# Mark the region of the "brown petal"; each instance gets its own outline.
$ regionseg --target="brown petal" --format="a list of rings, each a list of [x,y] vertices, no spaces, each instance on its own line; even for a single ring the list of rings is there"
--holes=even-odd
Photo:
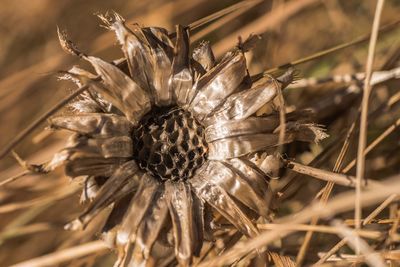
[[[269,76],[265,76],[262,83],[254,86],[250,89],[246,90],[230,95],[222,106],[216,110],[212,116],[212,119],[216,121],[221,121],[238,120],[247,118],[253,114],[264,105],[272,100],[276,97],[277,93],[281,86],[279,82]]]
[[[196,256],[200,256],[201,249],[203,244],[204,236],[205,221],[204,212],[205,214],[204,208],[204,204],[201,199],[199,199],[193,192],[192,196],[193,202],[193,210],[194,222],[196,225],[196,230],[194,234],[194,247],[193,254]]]
[[[105,86],[101,86],[99,82],[93,81],[94,86],[93,89],[98,90],[99,93],[110,98],[110,102],[112,103],[125,114],[129,121],[136,125],[143,115],[147,113],[151,108],[150,98],[147,92],[142,89],[130,78],[114,65],[95,57],[89,56],[90,57],[85,57],[94,67],[98,75],[100,75]]]
[[[205,133],[205,137],[208,142],[212,142],[220,139],[245,135],[261,133],[272,133],[279,125],[279,116],[269,116],[267,117],[252,117],[242,120],[237,120],[222,122],[217,122],[213,124],[206,128]]]
[[[132,258],[130,264],[132,266],[145,266],[151,256],[151,252],[152,248],[156,241],[164,225],[168,215],[168,208],[164,192],[160,192],[156,197],[155,202],[151,208],[147,210],[147,212],[143,220],[138,229]]]
[[[258,190],[252,187],[252,184],[248,182],[240,172],[227,163],[215,161],[210,161],[210,162],[205,171],[207,172],[208,181],[217,185],[224,189],[227,192],[234,198],[238,200],[254,211],[261,215],[266,216],[268,209],[267,202],[265,198],[263,198],[263,194],[259,194]]]
[[[253,162],[246,158],[235,158],[224,161],[236,170],[236,172],[243,176],[251,185],[253,189],[257,191],[259,195],[264,195],[268,192],[270,178],[266,176],[264,172]]]
[[[127,159],[117,158],[108,158],[106,159],[102,157],[96,157],[83,155],[79,154],[74,154],[72,158],[67,161],[65,168],[65,172],[67,176],[75,177],[83,175],[100,176],[111,176],[118,168],[122,164],[127,161]]]
[[[205,72],[206,72],[213,68],[215,64],[215,57],[213,53],[212,49],[209,43],[204,41],[202,42],[201,42],[199,46],[194,49],[192,57],[202,68]]]
[[[288,134],[293,136],[293,139],[300,141],[307,142],[313,142],[317,143],[322,140],[330,136],[326,133],[324,128],[320,125],[315,124],[311,123],[289,122],[286,125],[286,131]],[[279,132],[280,127],[276,128],[274,132]]]
[[[167,201],[172,222],[172,226],[174,236],[175,252],[180,266],[189,266],[192,260],[194,250],[197,245],[196,242],[202,242],[202,240],[197,240],[197,229],[196,222],[194,219],[194,210],[191,188],[190,190],[190,185],[184,182],[168,182],[165,183],[166,189]]]
[[[107,232],[112,230],[113,228],[121,223],[124,216],[129,206],[131,199],[133,198],[134,192],[131,192],[119,200],[115,202],[111,212],[107,219],[107,220],[102,230],[102,232]],[[116,241],[114,240],[113,244]]]
[[[252,222],[241,210],[234,201],[223,188],[218,185],[214,184],[207,179],[210,177],[210,169],[206,167],[209,164],[205,164],[197,173],[195,177],[189,180],[192,186],[194,191],[198,197],[212,206],[228,220],[237,228],[247,236],[255,236],[259,233],[257,229]]]
[[[120,199],[137,188],[140,180],[143,175],[139,170],[138,167],[134,161],[129,161],[124,164],[116,170],[114,174],[109,178],[101,188],[97,194],[95,199],[90,204],[84,213],[80,215],[78,219],[67,226],[68,229],[76,229],[84,227],[101,211],[108,206],[114,202]]]
[[[117,38],[122,47],[126,60],[127,58],[129,71],[132,78],[138,85],[152,95],[151,83],[153,76],[153,68],[151,60],[151,50],[146,38],[141,28],[137,24],[133,25],[132,30],[126,27],[124,19],[119,14],[114,14],[114,17],[99,16],[105,22],[106,26],[112,30],[114,30]]]
[[[189,107],[198,120],[202,121],[204,117],[211,113],[216,108],[226,100],[226,98],[234,92],[242,82],[247,73],[245,57],[240,50],[235,50],[235,51],[228,53],[220,63],[200,78],[196,86],[198,91]]]
[[[279,138],[278,134],[254,134],[252,135],[248,135],[222,139],[216,141],[208,144],[209,150],[208,158],[212,160],[220,160],[239,157],[245,155],[249,153],[258,151],[272,147],[278,145]],[[285,141],[290,141],[287,138]],[[293,140],[293,138],[289,139]]]
[[[78,136],[76,145],[69,148],[70,151],[74,151],[82,153],[85,153],[89,156],[97,156],[99,155],[105,158],[127,158],[132,156],[133,152],[133,142],[130,136],[120,136],[101,138],[89,138],[85,136]]]
[[[148,209],[149,209],[153,206],[155,202],[154,198],[156,194],[160,189],[160,184],[152,177],[147,174],[141,177],[140,185],[130,203],[129,208],[124,217],[120,228],[117,232],[117,246],[124,247],[135,240],[136,236],[136,232],[146,213]]]
[[[176,28],[177,37],[176,38],[176,43],[174,49],[174,56],[172,66],[172,72],[170,84],[171,87],[174,92],[177,104],[182,105],[186,104],[189,100],[189,96],[193,95],[192,91],[194,90],[192,86],[193,80],[190,66],[189,53],[189,41],[188,30],[181,25],[177,25]]]
[[[100,185],[96,182],[96,178],[94,176],[90,176],[85,179],[81,196],[80,201],[82,203],[83,203],[89,200],[93,200],[96,196],[100,188]]]
[[[94,136],[108,137],[113,136],[129,136],[132,129],[132,125],[125,117],[111,114],[93,113],[88,113],[84,114],[78,114],[62,116],[58,116],[50,118],[49,121],[50,127],[58,129],[60,128],[65,129],[87,135]]]
[[[152,50],[152,56],[153,74],[152,85],[155,91],[156,95],[155,101],[156,105],[161,106],[166,106],[174,104],[174,93],[173,88],[169,86],[169,82],[171,74],[172,62],[170,47],[165,42],[168,36],[165,30],[160,28],[145,28],[146,37],[149,43]]]

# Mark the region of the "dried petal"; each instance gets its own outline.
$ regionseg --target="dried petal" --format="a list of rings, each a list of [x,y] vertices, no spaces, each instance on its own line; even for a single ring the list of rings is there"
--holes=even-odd
[[[135,82],[143,89],[152,95],[153,94],[151,82],[153,78],[153,66],[151,60],[151,50],[142,30],[138,25],[134,25],[132,30],[125,26],[125,20],[119,15],[115,13],[113,17],[109,16],[99,16],[110,30],[114,30],[117,38],[122,47],[126,59],[127,59],[130,75]]]
[[[125,114],[129,121],[136,125],[143,116],[145,114],[151,109],[150,99],[147,92],[140,88],[137,84],[114,65],[95,57],[90,56],[85,58],[92,64],[96,71],[102,78],[105,87],[98,85],[93,88],[99,91],[100,94],[109,96],[114,101],[110,101]]]
[[[69,229],[75,229],[84,227],[102,210],[114,202],[120,199],[137,188],[142,175],[134,161],[129,161],[124,164],[119,168],[116,171],[105,183],[101,188],[96,197],[90,204],[86,210],[77,220],[66,226]]]
[[[273,194],[270,192],[269,183],[269,179],[257,166],[247,159],[234,158],[224,161],[231,166],[230,167],[248,183],[259,197],[262,199],[262,202],[268,203]],[[266,217],[267,210],[261,209],[259,212],[260,215]]]
[[[192,86],[193,82],[192,74],[190,69],[189,50],[189,43],[188,30],[181,25],[177,25],[176,30],[177,35],[176,39],[176,43],[174,49],[174,56],[172,66],[172,73],[170,82],[170,86],[174,92],[176,100],[178,105],[182,105],[186,104],[189,100],[189,96],[191,96],[194,89]]]
[[[267,117],[251,117],[244,120],[238,120],[222,122],[217,122],[207,127],[205,131],[205,137],[207,142],[212,142],[220,139],[245,135],[261,133],[272,133],[279,125],[279,116],[269,116]]]
[[[121,223],[124,216],[129,206],[131,200],[135,192],[136,191],[133,191],[114,203],[113,209],[112,210],[108,217],[106,222],[102,230],[103,233],[108,232],[115,227]],[[115,236],[114,234],[114,238],[113,242],[115,246]]]
[[[100,138],[91,138],[84,136],[79,136],[76,140],[76,144],[68,149],[72,152],[75,151],[84,154],[95,156],[100,155],[105,158],[127,158],[133,156],[133,143],[132,139],[128,136],[120,136]]]
[[[238,170],[232,167],[228,164],[223,162],[214,161],[210,161],[207,167],[206,171],[208,175],[208,181],[217,185],[224,189],[227,192],[234,198],[238,200],[261,215],[266,216],[268,209],[266,198],[264,198],[263,194],[259,194],[247,180],[242,173]]]
[[[221,139],[214,142],[208,144],[209,150],[208,158],[212,160],[220,160],[238,157],[240,157],[249,153],[259,151],[271,147],[279,145],[279,134],[253,134],[251,135],[240,136],[229,138]],[[293,141],[293,138],[289,139]],[[289,141],[286,138],[285,141]]]
[[[156,201],[153,205],[152,208],[147,210],[147,213],[144,218],[138,229],[133,254],[130,265],[133,266],[140,266],[145,265],[151,256],[151,252],[152,248],[156,241],[163,227],[168,215],[168,208],[164,192],[160,192],[156,197]]]
[[[266,76],[261,84],[256,85],[250,89],[246,90],[233,94],[227,98],[224,104],[213,113],[210,119],[214,121],[224,121],[245,119],[252,115],[259,109],[264,105],[272,100],[276,97],[278,89],[279,91],[281,84],[271,77],[270,76]]]
[[[214,67],[215,63],[215,58],[209,42],[202,41],[199,45],[199,46],[194,49],[192,57],[202,68],[204,72],[206,72],[210,70]]]
[[[130,203],[129,208],[124,217],[120,228],[117,232],[117,246],[124,247],[135,240],[136,236],[136,232],[146,213],[148,209],[151,209],[155,202],[154,198],[157,192],[161,188],[159,183],[152,177],[146,174],[140,178],[140,185]]]
[[[110,158],[106,159],[102,157],[95,157],[91,156],[87,157],[87,155],[83,155],[79,153],[74,153],[72,157],[67,161],[65,168],[65,172],[67,176],[75,177],[84,175],[99,176],[110,176],[118,169],[120,165],[127,161],[127,159],[115,158]]]
[[[201,121],[216,108],[225,101],[225,99],[235,91],[246,76],[246,62],[243,53],[239,50],[235,50],[235,51],[228,53],[222,61],[216,66],[203,76],[201,77],[196,86],[198,91],[190,105],[189,108],[193,113],[197,119]]]
[[[174,236],[175,252],[180,266],[189,266],[192,259],[194,249],[197,244],[194,242],[203,242],[200,240],[195,239],[197,229],[194,218],[192,194],[189,184],[182,182],[171,182],[169,181],[165,183],[168,200],[167,201],[172,222],[172,226]]]
[[[50,127],[58,129],[60,128],[65,129],[87,135],[94,136],[108,137],[115,136],[129,136],[132,129],[132,125],[125,117],[112,114],[90,113],[84,114],[78,114],[63,116],[52,117],[49,121]]]
[[[192,186],[194,191],[199,198],[206,202],[213,207],[235,226],[235,227],[248,236],[256,236],[258,233],[258,231],[251,221],[245,214],[237,205],[224,189],[217,185],[208,181],[210,176],[210,170],[207,166],[207,162],[206,164],[202,166],[202,169],[198,171],[196,176],[189,180]]]

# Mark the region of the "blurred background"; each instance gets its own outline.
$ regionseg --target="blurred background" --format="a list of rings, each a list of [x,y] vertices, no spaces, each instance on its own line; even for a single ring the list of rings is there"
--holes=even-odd
[[[252,33],[263,36],[255,49],[246,55],[251,74],[256,74],[286,63],[302,58],[333,46],[351,41],[370,32],[376,4],[374,0],[347,1],[343,0],[267,0],[263,1],[161,0],[84,0],[17,0],[0,0],[0,147],[4,147],[15,136],[31,122],[76,88],[72,83],[57,80],[57,71],[67,69],[76,64],[87,66],[75,58],[64,53],[59,45],[56,30],[57,26],[68,31],[70,37],[85,53],[98,56],[110,61],[123,56],[113,33],[99,26],[100,20],[94,15],[114,10],[128,20],[146,26],[161,26],[173,32],[175,24],[187,25],[199,19],[240,2],[230,13],[191,32],[191,40],[194,45],[202,40],[209,40],[218,58],[239,42],[238,37],[246,38]],[[61,171],[44,176],[27,176],[0,189],[0,266],[7,266],[64,248],[96,239],[96,229],[90,227],[83,232],[71,233],[63,230],[63,225],[79,213],[79,193]],[[351,122],[357,109],[360,96],[359,91],[343,93],[343,86],[335,83],[288,89],[285,93],[287,109],[313,108],[316,112],[316,122],[326,125],[331,137],[319,146],[305,147],[301,143],[287,149],[286,154],[306,164],[338,137]],[[351,47],[297,66],[300,78],[321,78],[335,74],[352,74],[365,71],[368,42],[364,42]],[[51,133],[44,131],[45,123],[14,149],[23,158],[32,163],[44,162],[64,144],[65,133]],[[368,158],[368,177],[381,178],[400,171],[399,141],[400,133],[396,129]],[[391,69],[399,66],[400,26],[380,35],[375,57],[374,70]],[[312,198],[321,188],[321,183],[305,178],[305,182],[299,183],[287,190],[287,199],[277,216],[299,210],[310,202]],[[371,110],[385,102],[400,88],[397,80],[377,86],[372,95]],[[369,140],[377,136],[399,116],[398,108],[381,115],[370,124]],[[400,19],[400,0],[386,0],[380,25],[388,24]],[[70,266],[109,266],[114,254],[104,251],[100,259],[94,255],[73,261]],[[0,181],[24,171],[10,154],[0,161]],[[294,255],[301,239],[288,241],[285,251],[290,255]],[[321,168],[331,169],[335,158],[327,158]],[[354,158],[355,149],[350,151],[348,158]],[[310,261],[317,255],[310,252]],[[341,98],[333,103],[335,97]]]

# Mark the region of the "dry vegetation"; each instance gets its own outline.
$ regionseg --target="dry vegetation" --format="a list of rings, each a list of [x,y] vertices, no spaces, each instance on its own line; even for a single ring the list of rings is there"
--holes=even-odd
[[[239,36],[245,38],[251,33],[262,34],[262,39],[252,51],[246,55],[251,73],[280,73],[276,67],[294,61],[300,79],[284,91],[286,111],[293,111],[308,108],[314,111],[313,120],[319,124],[325,125],[330,136],[321,144],[309,146],[299,142],[284,147],[282,153],[286,165],[279,178],[271,185],[274,192],[270,221],[258,221],[261,236],[250,239],[241,238],[230,224],[220,230],[216,243],[205,243],[201,258],[195,260],[195,266],[262,266],[261,261],[251,259],[267,245],[270,266],[307,266],[317,263],[322,266],[350,266],[358,263],[373,266],[400,266],[399,204],[400,184],[400,110],[398,104],[400,100],[400,0],[385,0],[381,14],[376,1],[305,0],[243,1],[221,17],[210,17],[204,25],[198,20],[235,4],[239,1],[213,1],[209,0],[95,1],[62,0],[22,1],[2,0],[0,12],[0,113],[1,136],[0,149],[8,147],[11,140],[35,120],[72,92],[71,84],[56,79],[55,73],[77,63],[76,59],[64,54],[59,46],[56,33],[56,25],[67,28],[71,36],[84,50],[110,60],[121,57],[112,34],[98,27],[99,21],[91,14],[115,9],[130,21],[150,26],[160,26],[173,30],[175,24],[188,25],[197,21],[191,33],[192,41],[209,40],[218,58],[236,43]],[[0,161],[0,266],[111,266],[116,256],[105,247],[96,234],[103,218],[98,218],[84,231],[71,232],[63,230],[63,225],[75,217],[83,208],[79,205],[78,183],[72,182],[59,171],[46,175],[33,175],[28,173],[15,181],[5,183],[25,171],[9,153]],[[45,123],[41,125],[13,149],[24,159],[35,164],[49,159],[63,145],[64,133],[44,131]],[[308,56],[333,47],[337,48],[310,58]],[[374,42],[373,25],[378,35],[375,48]]]

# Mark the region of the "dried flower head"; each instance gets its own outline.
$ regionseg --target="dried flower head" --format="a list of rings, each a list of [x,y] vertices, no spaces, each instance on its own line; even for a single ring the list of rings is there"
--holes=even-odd
[[[267,199],[269,176],[276,176],[279,162],[272,152],[279,144],[280,117],[277,111],[261,116],[253,115],[262,107],[269,103],[273,103],[281,89],[290,82],[290,72],[280,80],[267,75],[255,82],[251,80],[247,70],[244,54],[254,44],[255,36],[243,42],[229,52],[217,63],[209,43],[203,42],[194,51],[190,58],[188,28],[176,26],[176,35],[174,39],[162,28],[143,28],[135,24],[128,28],[120,15],[100,16],[106,27],[114,31],[125,55],[125,59],[110,63],[96,57],[85,55],[59,30],[59,37],[64,50],[91,63],[95,70],[94,74],[76,67],[65,73],[64,77],[73,80],[79,85],[88,84],[89,88],[81,100],[74,103],[75,114],[58,116],[50,119],[50,126],[55,129],[66,129],[74,132],[67,144],[44,168],[50,171],[63,164],[66,172],[71,177],[84,176],[86,180],[83,192],[83,200],[90,200],[88,207],[76,220],[66,226],[71,229],[84,228],[93,218],[108,207],[112,207],[103,229],[106,240],[119,251],[116,266],[139,266],[158,263],[174,249],[178,265],[187,266],[200,254],[206,230],[210,228],[210,218],[214,214],[220,214],[246,236],[255,236],[259,232],[253,221],[259,216],[268,217]],[[313,141],[323,136],[316,125],[296,123],[296,115],[288,114],[285,130],[284,144],[294,140]],[[249,155],[268,150],[260,164],[251,160]]]

